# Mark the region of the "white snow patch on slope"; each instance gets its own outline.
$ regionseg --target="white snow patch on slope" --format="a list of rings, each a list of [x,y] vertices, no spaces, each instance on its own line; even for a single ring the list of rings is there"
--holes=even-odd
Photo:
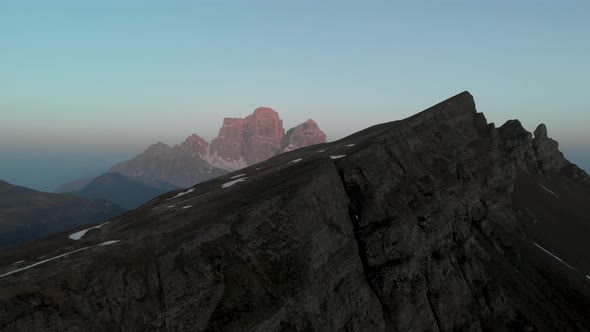
[[[236,183],[243,182],[248,178],[246,177],[242,177],[244,178],[241,178],[225,183],[220,187],[223,188],[227,188],[232,186],[236,184]]]
[[[171,205],[169,206],[167,207],[169,208],[173,208],[177,205]]]
[[[64,257],[71,254],[84,250],[91,248],[93,246],[87,246],[89,247],[85,247],[69,252],[50,258],[19,269],[14,270],[9,272],[2,275],[0,275],[0,278],[5,277],[12,274],[29,269],[36,266],[40,265],[59,258]]]
[[[350,144],[346,145],[346,147],[352,147],[356,145],[354,144]]]
[[[233,176],[232,175],[231,179],[234,179],[246,176],[246,174],[241,174]]]
[[[111,245],[120,241],[121,240],[109,240],[111,241],[106,241],[97,245],[98,246],[107,246]]]
[[[590,275],[586,275],[586,278],[590,280]]]
[[[72,251],[47,259],[15,270],[9,272],[4,274],[0,275],[0,278],[8,276],[15,273],[23,271],[42,264],[61,258],[72,254],[81,251],[91,248],[95,247],[112,245],[113,244],[118,242],[121,240],[109,240],[111,241],[106,241],[97,245],[93,246],[89,246],[85,247]]]
[[[17,265],[26,261],[22,260],[19,260],[21,261],[18,261],[14,263],[13,264],[13,265]]]
[[[347,155],[338,155],[336,156],[330,156],[331,159],[334,160],[342,158],[346,156]]]
[[[546,187],[542,185],[540,185],[541,187],[550,193],[559,198],[559,196],[557,194]]]
[[[321,153],[322,153],[326,151],[327,150],[319,150],[316,152]]]
[[[301,161],[302,159],[303,158],[299,158],[294,160],[293,160],[288,163],[289,164],[293,163],[297,163]]]
[[[182,207],[182,209],[187,209],[192,207],[194,205],[190,205]]]
[[[166,199],[166,201],[167,201],[180,197],[191,193],[196,189],[192,188],[190,189],[185,192],[178,193],[177,195],[171,198]]]
[[[550,252],[541,246],[536,243],[533,242],[533,244],[545,252],[568,267],[573,270],[575,270],[574,268],[565,262],[560,258]]]
[[[100,228],[105,225],[109,223],[107,222],[104,223],[97,226],[86,229],[73,233],[69,235],[69,239],[74,240],[79,240],[84,237],[87,232],[93,229],[97,229]]]

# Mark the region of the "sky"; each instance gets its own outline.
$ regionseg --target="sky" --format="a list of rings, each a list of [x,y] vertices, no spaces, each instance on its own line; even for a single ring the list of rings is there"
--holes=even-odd
[[[22,1],[2,2],[0,12],[0,179],[41,190],[50,190],[71,179],[95,175],[114,163],[131,157],[157,141],[175,145],[194,132],[208,139],[215,137],[224,117],[244,117],[260,106],[272,107],[282,115],[286,129],[313,117],[332,141],[374,124],[405,118],[466,89],[474,95],[478,110],[496,125],[517,117],[530,132],[541,122],[548,124],[549,134],[559,141],[568,158],[590,171],[590,103],[586,95],[590,82],[589,1],[268,1],[155,1],[145,0],[59,1]]]

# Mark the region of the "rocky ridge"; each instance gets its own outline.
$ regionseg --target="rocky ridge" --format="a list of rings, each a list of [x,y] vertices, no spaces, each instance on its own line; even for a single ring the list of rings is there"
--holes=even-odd
[[[69,241],[65,235],[32,244],[26,249],[0,253],[0,264],[6,273],[0,277],[0,328],[10,330],[101,330],[107,328],[131,330],[262,331],[379,331],[588,330],[590,326],[590,259],[586,240],[590,235],[590,186],[587,174],[564,159],[542,125],[532,137],[516,120],[497,128],[477,112],[472,96],[466,91],[408,119],[374,126],[336,142],[281,154],[259,164],[207,181],[187,190],[168,193],[94,231],[78,241]],[[9,274],[15,260],[33,261],[41,247],[47,257],[72,253],[50,263]]]

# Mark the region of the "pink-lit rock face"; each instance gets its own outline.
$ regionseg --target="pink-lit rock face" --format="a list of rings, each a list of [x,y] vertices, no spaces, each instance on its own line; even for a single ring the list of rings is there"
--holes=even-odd
[[[308,146],[327,142],[326,134],[322,131],[314,120],[310,119],[286,132],[281,148],[281,152],[286,152]]]
[[[217,138],[212,141],[210,146],[209,159],[212,164],[220,167],[234,169],[257,163],[265,160],[279,153],[284,135],[285,135],[282,121],[279,117],[278,113],[270,108],[260,107],[255,110],[253,114],[243,118],[225,118],[221,129]]]
[[[180,146],[182,149],[186,149],[194,151],[197,154],[204,159],[207,157],[209,149],[209,143],[201,137],[195,134],[190,135]]]

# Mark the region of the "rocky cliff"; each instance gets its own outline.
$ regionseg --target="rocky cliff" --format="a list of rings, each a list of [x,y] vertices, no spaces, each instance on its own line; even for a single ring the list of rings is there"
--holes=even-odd
[[[213,167],[204,159],[207,155],[208,147],[208,143],[203,139],[197,135],[193,134],[186,139],[182,144],[172,147],[160,142],[149,147],[142,153],[132,159],[118,164],[112,167],[110,171],[115,173],[119,173],[155,188],[168,188],[172,185],[178,187],[187,187],[226,173],[226,171]]]
[[[408,119],[378,125],[322,147],[299,149],[182,191],[169,193],[91,232],[78,241],[69,240],[66,234],[0,254],[0,328],[7,330],[79,330],[308,331],[449,331],[516,330],[521,331],[586,330],[590,328],[590,258],[587,241],[590,236],[590,188],[588,175],[564,159],[542,125],[532,137],[516,120],[497,128],[477,112],[471,94],[464,92]]]
[[[255,110],[254,113],[244,118],[225,118],[222,126],[217,137],[211,143],[210,152],[210,160],[211,164],[224,168],[237,169],[263,161],[275,155],[279,152],[284,134],[283,121],[279,118],[279,114],[270,108],[260,107]]]
[[[280,151],[282,152],[286,152],[313,145],[327,142],[326,134],[322,131],[314,120],[308,119],[307,121],[287,131],[282,141]]]

